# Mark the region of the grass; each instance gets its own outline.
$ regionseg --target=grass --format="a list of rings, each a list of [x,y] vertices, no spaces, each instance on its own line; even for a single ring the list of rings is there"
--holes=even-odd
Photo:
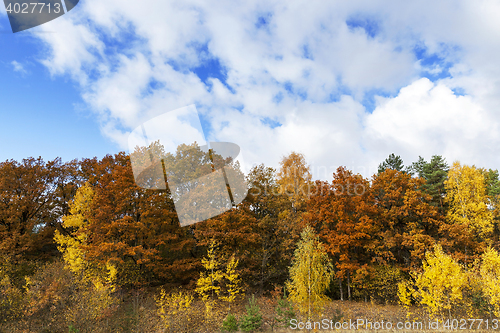
[[[52,317],[64,318],[64,314],[45,314],[46,318],[39,318],[25,319],[15,322],[0,324],[0,332],[25,333],[60,333],[110,332],[151,333],[176,332],[211,333],[220,332],[221,325],[228,312],[228,307],[221,307],[210,316],[211,321],[205,323],[205,306],[199,299],[194,301],[188,313],[178,315],[173,317],[169,328],[162,327],[161,321],[156,313],[156,306],[152,291],[144,291],[140,293],[131,293],[120,295],[120,304],[106,317],[97,322],[86,321],[77,323],[53,322]],[[330,302],[325,306],[322,317],[315,321],[326,319],[334,322],[356,322],[357,318],[373,322],[390,322],[394,325],[401,321],[427,321],[431,320],[422,310],[412,309],[413,314],[409,317],[405,309],[397,305],[385,304],[374,304],[369,302],[341,301],[336,300]],[[263,325],[260,332],[290,333],[300,331],[309,331],[287,328],[277,328],[275,318],[276,300],[260,296],[257,300],[263,319]],[[361,329],[344,329],[332,330],[320,329],[319,332],[412,332],[451,332],[442,328],[442,323],[439,329],[407,329]],[[249,303],[246,299],[232,305],[231,312],[240,318],[246,313],[245,305]],[[490,331],[476,329],[475,332],[492,332]],[[306,320],[298,316],[299,321],[305,322]]]

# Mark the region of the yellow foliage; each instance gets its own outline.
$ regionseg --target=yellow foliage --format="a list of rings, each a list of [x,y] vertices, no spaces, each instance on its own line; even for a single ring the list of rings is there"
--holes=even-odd
[[[287,283],[287,287],[290,292],[290,296],[291,301],[297,304],[301,313],[307,313],[309,319],[311,319],[311,313],[319,315],[328,297],[324,294],[329,286],[333,273],[333,268],[323,247],[310,227],[306,227],[301,235],[301,239],[295,252],[294,261],[290,269],[290,279],[292,280]]]
[[[398,293],[399,303],[403,306],[408,310],[412,302],[413,296],[412,290],[410,284],[409,286],[409,282],[405,281],[406,282],[402,282],[398,283]]]
[[[119,300],[113,295],[114,287],[97,280],[93,283],[82,288],[72,295],[71,299],[73,305],[68,308],[66,315],[68,323],[83,323],[91,321],[94,322],[111,315],[111,311],[115,305],[119,304]]]
[[[75,322],[83,320],[95,320],[105,315],[112,306],[117,303],[117,299],[112,295],[116,290],[117,267],[108,262],[104,265],[92,262],[85,259],[85,254],[84,247],[87,243],[88,237],[86,227],[92,222],[92,218],[90,214],[92,201],[94,196],[94,190],[90,184],[86,183],[78,189],[74,199],[69,205],[70,209],[70,214],[63,217],[63,222],[62,226],[69,231],[69,235],[64,235],[56,230],[54,238],[58,246],[58,250],[63,254],[63,259],[67,268],[76,276],[81,289],[78,293],[73,296],[74,302],[78,305],[70,310],[67,315],[70,322]]]
[[[63,217],[63,228],[73,231],[67,236],[62,234],[56,229],[54,240],[58,245],[58,250],[63,254],[63,258],[68,268],[75,274],[80,275],[85,270],[88,265],[85,259],[85,254],[81,246],[86,245],[87,237],[85,230],[86,225],[90,222],[88,215],[93,198],[94,192],[90,184],[86,183],[77,190],[74,200],[69,204],[70,210],[70,214]]]
[[[0,321],[8,321],[21,316],[23,312],[23,296],[21,291],[12,284],[10,279],[8,275],[0,268]]]
[[[196,291],[201,297],[206,305],[210,298],[214,299],[215,295],[219,295],[221,289],[220,282],[223,277],[223,272],[219,269],[222,265],[222,260],[216,256],[217,246],[218,246],[215,240],[212,240],[209,247],[208,251],[207,256],[202,259],[202,265],[206,271],[201,273],[200,277],[197,281],[196,286],[197,284]]]
[[[238,296],[244,296],[243,292],[242,283],[241,279],[239,275],[236,271],[236,268],[240,260],[236,260],[233,255],[228,263],[225,270],[224,277],[227,282],[226,285],[226,294],[220,295],[220,299],[229,303],[229,304],[233,303]]]
[[[189,309],[192,303],[194,298],[191,294],[187,294],[180,291],[176,293],[167,294],[165,290],[161,288],[159,296],[155,297],[156,304],[158,309],[157,312],[161,319],[162,320],[163,328],[169,328],[172,317],[181,315],[186,313]],[[189,319],[189,316],[186,317]]]
[[[205,271],[201,273],[199,278],[196,284],[197,286],[195,290],[202,300],[205,305],[205,311],[206,321],[209,322],[215,317],[213,311],[217,304],[217,300],[221,300],[227,302],[230,308],[232,303],[239,297],[244,296],[241,278],[236,270],[239,261],[233,257],[228,261],[224,268],[225,259],[217,256],[218,249],[218,245],[216,241],[212,239],[208,251],[207,256],[202,259],[202,265]]]
[[[500,256],[498,252],[491,248],[488,248],[484,253],[482,257],[482,261],[480,269],[481,283],[482,288],[483,292],[492,308],[494,317],[500,317]]]
[[[434,245],[434,252],[428,252],[423,263],[423,271],[419,273],[412,272],[414,282],[409,281],[398,285],[398,294],[400,303],[407,307],[411,304],[412,299],[416,300],[418,304],[423,305],[432,316],[441,315],[446,309],[451,317],[451,309],[456,306],[464,303],[463,300],[464,293],[468,286],[468,275],[460,265],[449,256],[445,254],[440,245]]]
[[[484,239],[493,233],[493,217],[492,213],[488,208],[488,198],[486,194],[486,189],[484,176],[481,170],[467,165],[461,166],[459,162],[454,162],[448,173],[448,179],[444,182],[447,193],[446,200],[450,205],[447,215],[449,220],[455,223],[463,224],[477,236]]]
[[[90,183],[86,183],[76,191],[74,200],[69,204],[70,210],[70,214],[63,217],[63,222],[62,227],[70,231],[70,235],[63,235],[56,229],[54,238],[58,246],[58,250],[63,254],[63,258],[67,268],[77,276],[79,277],[82,284],[86,284],[93,283],[94,287],[99,289],[101,285],[107,284],[111,291],[115,291],[115,286],[117,275],[117,268],[113,265],[109,263],[102,265],[96,263],[92,263],[85,259],[85,253],[83,248],[87,243],[88,236],[86,232],[87,225],[92,222],[90,214],[92,201],[94,196],[94,191]]]

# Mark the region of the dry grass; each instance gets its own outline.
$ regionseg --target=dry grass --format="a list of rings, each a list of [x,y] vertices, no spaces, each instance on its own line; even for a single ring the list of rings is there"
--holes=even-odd
[[[210,316],[208,322],[205,317],[205,307],[201,301],[196,300],[191,307],[189,312],[175,317],[171,320],[169,328],[162,327],[160,319],[156,312],[156,306],[154,296],[155,290],[124,293],[116,295],[120,301],[118,305],[110,311],[108,315],[94,322],[86,321],[75,323],[73,332],[69,328],[69,323],[64,321],[64,314],[58,313],[44,313],[44,318],[28,318],[15,322],[0,324],[0,333],[61,333],[65,332],[80,333],[88,332],[105,333],[115,332],[146,333],[152,332],[156,333],[171,332],[180,333],[184,332],[201,333],[220,332],[222,321],[228,313],[227,307],[221,307]],[[421,311],[414,309],[414,313],[409,318],[404,308],[396,305],[384,305],[361,302],[333,301],[327,304],[323,313],[323,317],[318,320],[327,319],[336,322],[354,321],[362,319],[374,322],[389,321],[394,324],[400,321],[427,321],[431,319]],[[264,320],[261,332],[290,333],[300,331],[297,329],[285,328],[277,328],[274,321],[276,301],[268,298],[260,297],[257,301]],[[320,332],[372,332],[376,331],[389,332],[449,332],[449,330],[404,330],[391,329],[353,330],[316,330]],[[243,300],[232,306],[231,312],[239,318],[246,313],[245,306],[248,300]],[[55,323],[52,318],[58,318],[60,322]],[[483,330],[475,330],[475,332],[486,332]],[[299,316],[298,320],[306,321]]]

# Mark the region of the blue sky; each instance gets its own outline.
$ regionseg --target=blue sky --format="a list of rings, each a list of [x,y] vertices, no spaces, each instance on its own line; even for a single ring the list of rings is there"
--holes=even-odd
[[[326,178],[340,164],[366,176],[371,176],[379,162],[394,151],[408,164],[422,156],[427,159],[436,154],[444,155],[450,163],[455,160],[492,168],[499,168],[499,146],[500,60],[494,55],[500,53],[499,3],[481,0],[481,5],[473,6],[468,1],[423,1],[418,4],[407,4],[384,1],[363,1],[352,3],[261,1],[237,4],[227,1],[209,3],[194,1],[165,3],[159,0],[140,2],[84,0],[68,14],[28,31],[12,34],[5,11],[0,9],[0,117],[2,126],[0,160],[39,156],[47,160],[60,156],[65,161],[76,158],[101,156],[128,149],[128,134],[141,123],[168,111],[194,104],[200,114],[203,128],[210,140],[236,142],[242,149],[241,161],[246,169],[258,163],[277,167],[280,157],[294,151],[303,152],[310,163],[316,178]]]
[[[1,15],[0,20],[0,25],[3,30],[0,37],[0,118],[2,129],[0,133],[0,139],[2,143],[0,150],[0,161],[11,159],[20,160],[24,158],[41,156],[46,160],[51,160],[57,157],[61,157],[63,161],[97,156],[102,157],[109,153],[115,153],[120,150],[117,145],[101,134],[98,121],[89,111],[82,99],[76,86],[69,78],[62,76],[52,77],[47,68],[38,61],[43,53],[43,44],[31,35],[25,32],[12,34],[9,30],[7,15]],[[16,69],[15,64],[21,66]]]

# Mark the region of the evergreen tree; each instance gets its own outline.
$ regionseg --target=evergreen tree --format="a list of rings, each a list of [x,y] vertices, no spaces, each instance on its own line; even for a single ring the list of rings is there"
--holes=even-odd
[[[255,299],[253,294],[249,301],[249,305],[246,306],[247,314],[242,317],[239,325],[241,330],[245,332],[252,332],[259,329],[262,325],[262,321],[263,321],[259,306],[257,305]]]
[[[379,165],[378,169],[378,173],[383,173],[386,169],[390,169],[398,171],[403,171],[404,167],[403,161],[399,155],[397,156],[393,153],[391,153],[387,159]]]
[[[425,164],[423,170],[423,178],[427,181],[422,187],[423,191],[428,194],[432,196],[431,204],[438,208],[441,214],[445,213],[446,208],[444,199],[446,191],[444,182],[447,178],[449,168],[445,160],[442,156],[438,155],[433,155],[430,162]]]
[[[408,168],[407,166],[407,173],[411,174],[412,176],[416,176],[421,178],[425,178],[424,173],[424,166],[428,164],[423,157],[419,156],[419,158],[417,162],[413,162]]]

